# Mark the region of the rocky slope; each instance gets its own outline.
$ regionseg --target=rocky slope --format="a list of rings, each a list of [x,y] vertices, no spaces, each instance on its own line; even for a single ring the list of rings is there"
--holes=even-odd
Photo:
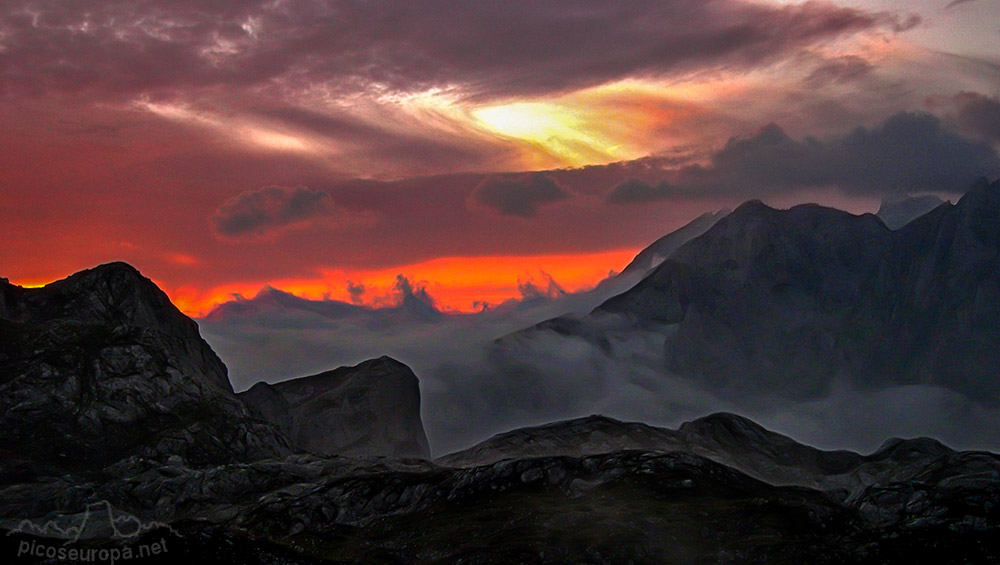
[[[224,365],[200,336],[196,324],[177,310],[154,284],[125,263],[112,263],[82,272],[42,288],[26,289],[0,281],[0,447],[11,458],[68,468],[99,467],[129,456],[161,458],[176,455],[196,465],[257,459],[290,453],[286,438],[271,425],[254,418],[232,392]]]
[[[275,384],[259,383],[238,396],[251,408],[258,411],[264,419],[277,425],[298,447],[314,453],[326,455],[373,455],[430,458],[429,447],[420,416],[420,395],[417,378],[407,366],[389,357],[383,357],[351,367],[344,367],[312,376],[289,380]]]
[[[777,563],[895,561],[920,557],[948,562],[986,562],[1000,554],[1000,459],[995,454],[918,448],[895,441],[869,458],[836,456],[848,467],[860,459],[895,460],[907,464],[905,476],[883,471],[849,497],[824,489],[770,484],[690,451],[614,450],[631,444],[604,439],[607,453],[573,456],[559,455],[559,447],[542,457],[517,457],[465,468],[438,467],[426,461],[293,455],[281,459],[195,469],[178,462],[133,468],[130,475],[93,480],[66,476],[0,487],[0,528],[16,532],[10,540],[42,540],[31,526],[49,523],[68,528],[88,518],[87,532],[107,531],[112,526],[98,522],[126,518],[156,528],[143,539],[168,539],[172,557],[219,555],[222,562],[462,562],[475,563],[536,562],[644,563],[744,561]],[[695,437],[735,462],[748,453],[768,453],[789,440],[727,414],[696,421],[673,435]],[[593,418],[520,432],[550,439],[563,430],[564,447],[586,453],[588,439],[578,428],[591,428],[608,437],[621,428],[634,440],[651,434],[648,428]],[[813,461],[791,456],[782,465],[813,468]],[[99,537],[83,543],[104,548],[121,540],[103,541]],[[86,515],[95,504],[113,510]]]

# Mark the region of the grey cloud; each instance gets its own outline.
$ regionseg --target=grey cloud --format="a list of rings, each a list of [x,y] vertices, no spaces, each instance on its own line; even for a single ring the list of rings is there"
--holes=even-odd
[[[362,299],[366,291],[364,284],[358,283],[354,283],[351,281],[347,281],[347,290],[352,304],[362,304]]]
[[[713,154],[709,165],[687,167],[673,172],[671,182],[652,187],[641,183],[614,187],[605,198],[611,202],[639,202],[648,200],[720,195],[732,196],[773,194],[803,189],[835,186],[848,193],[877,195],[914,193],[924,191],[965,192],[978,177],[995,177],[1000,171],[1000,158],[990,143],[964,138],[931,114],[903,112],[892,116],[876,128],[859,127],[847,134],[822,140],[812,137],[800,141],[793,139],[773,123],[749,138],[731,138],[722,149]]]
[[[973,2],[976,0],[954,0],[945,6],[945,10],[949,10],[954,9],[962,5]]]
[[[607,202],[615,204],[640,203],[664,199],[676,196],[675,188],[665,181],[654,185],[638,179],[628,179],[613,187],[606,197]]]
[[[558,298],[567,294],[565,290],[558,284],[550,274],[543,272],[544,286],[536,282],[532,279],[518,281],[518,289],[523,301]]]
[[[326,192],[302,187],[267,186],[256,190],[246,191],[224,202],[212,217],[211,221],[217,233],[224,236],[237,237],[251,235],[261,235],[271,231],[303,222],[324,215],[332,210],[331,198]]]
[[[671,426],[716,411],[740,412],[769,427],[805,441],[825,447],[873,450],[890,435],[935,437],[962,449],[1000,446],[1000,409],[975,403],[956,392],[931,386],[897,386],[863,391],[832,381],[828,395],[804,401],[789,400],[784,394],[734,393],[732,398],[723,398],[695,378],[671,374],[663,370],[663,334],[637,331],[609,333],[609,347],[602,349],[582,338],[546,330],[517,335],[497,343],[494,339],[552,317],[554,301],[546,301],[535,307],[504,312],[487,311],[473,316],[444,316],[431,323],[411,317],[400,318],[394,309],[366,310],[369,321],[318,315],[319,308],[279,311],[218,320],[200,320],[202,332],[229,367],[235,389],[244,390],[263,377],[272,383],[387,354],[410,365],[419,377],[424,423],[435,455],[441,455],[518,426],[599,413],[622,419]]]
[[[983,138],[996,142],[1000,142],[1000,99],[992,98],[974,92],[963,92],[954,97],[959,108],[958,119],[961,125]]]
[[[529,218],[534,216],[541,205],[568,199],[571,194],[550,177],[541,173],[534,173],[515,177],[495,176],[485,179],[474,190],[472,196],[474,201],[497,210],[503,214]]]
[[[198,87],[259,86],[263,88],[322,85],[331,90],[408,92],[438,87],[481,99],[556,92],[595,85],[637,74],[646,76],[688,72],[697,68],[754,67],[808,45],[872,28],[903,29],[912,24],[908,19],[882,13],[871,13],[818,2],[781,6],[735,0],[642,0],[625,3],[584,0],[557,3],[514,0],[507,2],[459,2],[451,0],[292,3],[225,1],[211,3],[157,0],[146,2],[62,2],[37,0],[8,2],[0,12],[0,27],[6,30],[4,55],[0,60],[0,85],[37,92],[53,89],[76,92],[89,89],[132,94]]]

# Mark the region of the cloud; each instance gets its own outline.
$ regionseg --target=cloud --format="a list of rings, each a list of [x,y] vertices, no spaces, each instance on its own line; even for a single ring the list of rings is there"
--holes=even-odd
[[[1000,142],[1000,99],[987,97],[977,93],[969,92],[963,92],[955,96],[955,101],[959,108],[958,119],[960,124],[972,132],[988,140],[995,142]]]
[[[550,274],[543,272],[541,274],[544,280],[544,286],[539,285],[534,279],[518,280],[518,289],[521,295],[521,301],[527,301],[558,298],[566,295],[567,293],[554,279]]]
[[[570,198],[570,193],[550,177],[540,172],[516,177],[494,176],[485,179],[474,189],[472,197],[475,202],[492,208],[503,214],[529,218],[534,216],[541,205],[556,202]]]
[[[351,281],[347,281],[347,290],[352,304],[362,304],[364,295],[366,291],[365,285],[360,283],[354,283]]]
[[[648,202],[676,196],[675,188],[665,181],[654,185],[638,179],[627,179],[612,188],[606,197],[607,203],[620,204]]]
[[[868,75],[874,69],[873,65],[861,57],[851,55],[829,60],[818,66],[804,79],[804,85],[810,88],[821,88],[830,84],[844,83],[858,80]]]
[[[97,90],[130,94],[199,88],[238,87],[269,89],[322,87],[335,92],[412,92],[438,88],[477,98],[500,98],[568,91],[637,75],[649,76],[688,72],[697,68],[746,68],[765,64],[801,48],[873,28],[903,28],[905,19],[817,2],[794,5],[777,5],[734,0],[639,0],[625,4],[591,0],[557,4],[527,0],[455,3],[446,0],[295,3],[226,0],[208,5],[194,1],[154,0],[147,2],[68,2],[23,0],[6,2],[0,12],[0,29],[4,30],[3,56],[0,60],[0,85],[35,92]]]
[[[670,426],[717,411],[740,412],[775,430],[818,446],[871,451],[889,436],[932,436],[962,449],[1000,446],[1000,411],[954,391],[933,386],[894,384],[875,390],[859,390],[830,378],[826,395],[797,401],[781,390],[762,391],[752,385],[723,396],[708,383],[663,371],[663,333],[634,330],[629,321],[612,316],[600,322],[608,326],[606,347],[597,347],[585,337],[545,330],[511,335],[515,331],[553,317],[552,305],[583,296],[569,295],[528,308],[485,312],[470,316],[440,316],[434,320],[400,315],[399,309],[364,310],[360,317],[332,317],[319,314],[327,305],[262,311],[220,319],[198,321],[204,336],[227,364],[236,390],[245,390],[261,378],[273,383],[388,354],[409,365],[419,377],[423,419],[434,455],[442,455],[511,428],[600,413],[621,419]]]
[[[255,190],[246,191],[224,202],[211,218],[213,226],[218,234],[230,237],[259,236],[279,229],[302,224],[329,213],[332,209],[332,200],[326,192],[319,190],[314,190],[301,186],[295,187],[268,186]]]
[[[965,138],[931,114],[902,112],[892,116],[875,128],[859,127],[847,134],[821,140],[810,136],[800,142],[790,137],[777,124],[770,124],[748,138],[731,138],[723,148],[713,154],[707,166],[689,166],[672,172],[670,181],[653,186],[643,182],[627,182],[613,188],[606,196],[606,201],[616,203],[639,202],[661,199],[719,196],[758,196],[815,188],[837,187],[848,194],[861,195],[905,194],[924,191],[965,192],[978,177],[995,177],[1000,171],[1000,157],[989,143]],[[975,111],[987,114],[992,108],[988,103]]]
[[[945,6],[945,10],[950,10],[955,9],[962,5],[973,2],[976,0],[954,0]]]

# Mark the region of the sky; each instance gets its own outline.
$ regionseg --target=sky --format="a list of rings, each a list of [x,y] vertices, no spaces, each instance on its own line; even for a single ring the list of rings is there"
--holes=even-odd
[[[6,0],[0,7],[0,274],[21,285],[40,285],[103,262],[126,260],[160,285],[183,311],[196,317],[236,295],[251,297],[269,285],[305,297],[390,305],[401,276],[425,289],[441,310],[474,311],[523,295],[524,289],[553,282],[569,291],[592,287],[649,243],[699,215],[755,198],[780,207],[812,200],[858,213],[874,211],[883,198],[920,193],[959,195],[979,176],[1000,176],[1000,0],[860,0],[800,1],[688,0],[535,2],[206,0],[52,1]]]

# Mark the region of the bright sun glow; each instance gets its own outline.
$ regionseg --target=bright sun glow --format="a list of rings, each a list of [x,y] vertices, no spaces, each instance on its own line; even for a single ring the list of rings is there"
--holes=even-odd
[[[474,119],[482,127],[496,134],[506,137],[528,142],[568,165],[582,165],[596,162],[617,160],[623,157],[620,144],[607,140],[589,128],[585,118],[572,109],[559,104],[540,102],[521,102],[505,105],[480,108],[471,112]]]

